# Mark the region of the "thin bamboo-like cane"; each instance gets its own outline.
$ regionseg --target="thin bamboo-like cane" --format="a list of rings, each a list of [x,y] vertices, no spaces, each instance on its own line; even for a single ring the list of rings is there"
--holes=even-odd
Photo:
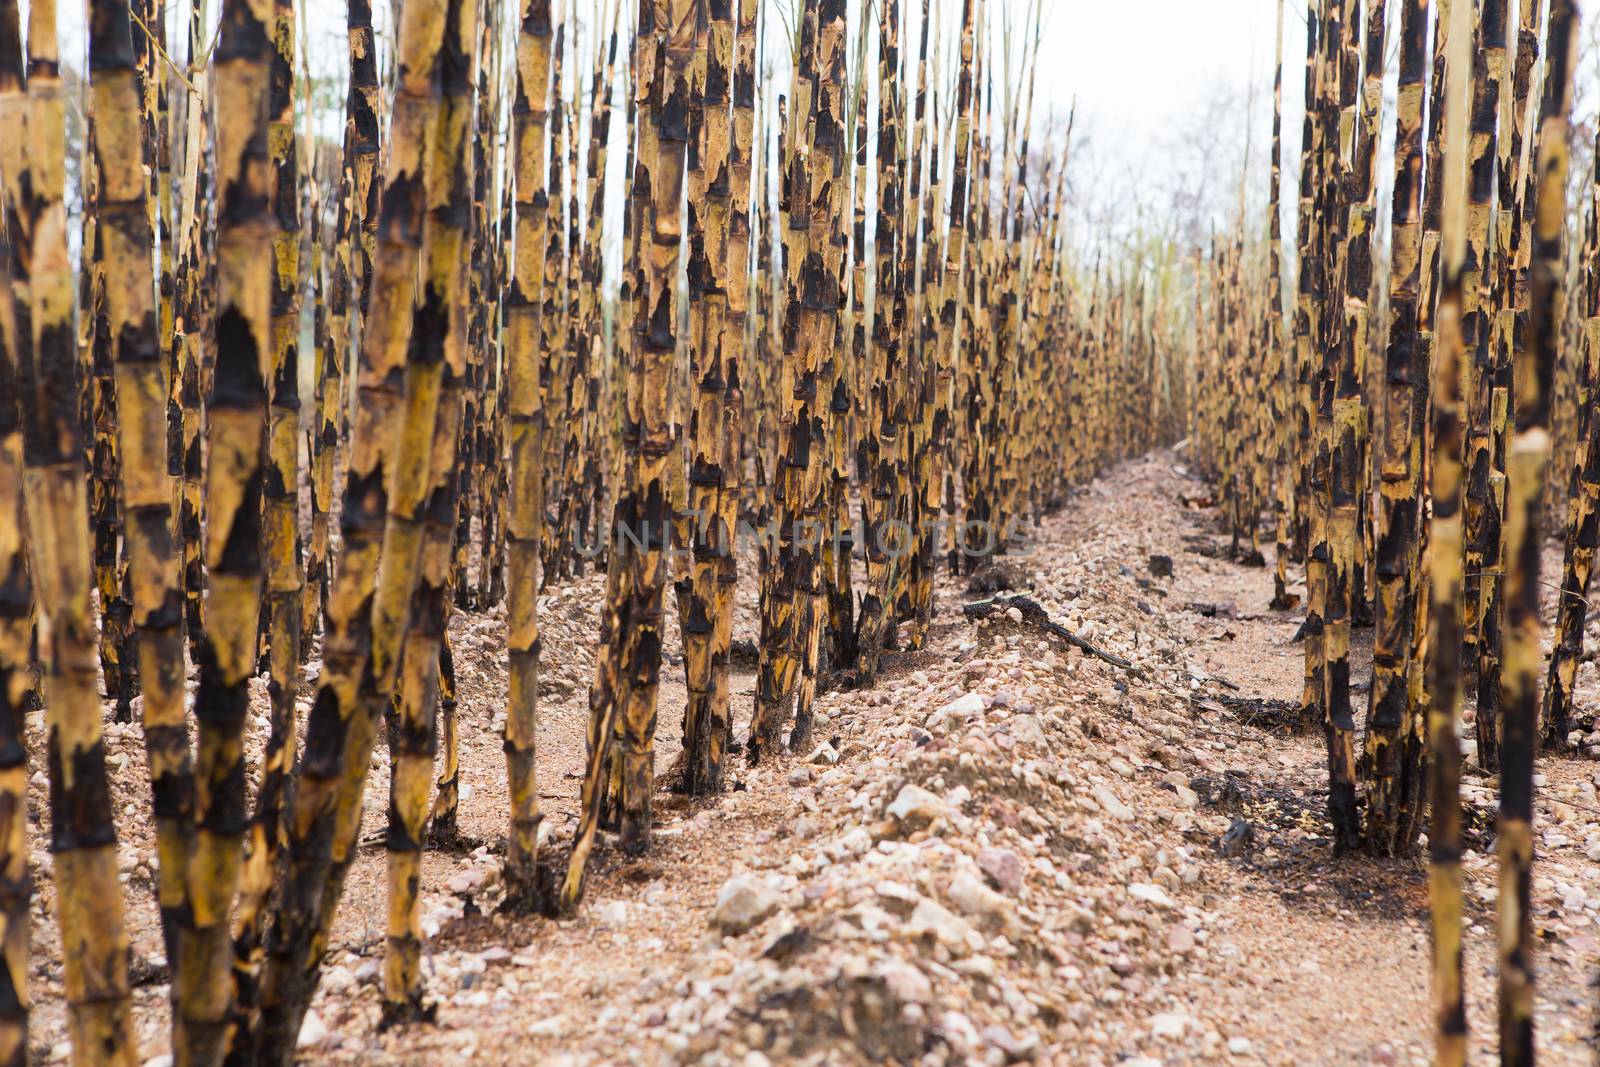
[[[1418,332],[1422,244],[1421,225],[1424,87],[1429,0],[1402,0],[1394,162],[1388,342],[1385,359],[1384,423],[1379,467],[1380,497],[1376,566],[1378,596],[1365,758],[1371,781],[1363,833],[1369,850],[1381,856],[1394,853],[1405,772],[1402,734],[1410,728],[1409,672],[1418,562],[1422,433],[1415,416],[1422,408],[1416,393],[1427,390]]]
[[[368,680],[381,673],[374,661],[374,604],[391,478],[399,478],[396,428],[416,414],[406,387],[406,357],[413,327],[413,298],[423,233],[425,145],[432,135],[441,92],[435,72],[447,11],[440,0],[412,0],[403,7],[398,46],[398,71],[376,249],[363,329],[354,422],[342,506],[342,544],[333,584],[323,648],[324,667],[307,725],[305,747],[288,819],[283,896],[270,931],[260,1021],[246,1037],[259,1058],[285,1059],[292,1053],[326,947],[328,921],[356,845],[361,792],[386,695]],[[432,411],[424,429],[413,422],[412,434],[432,436]],[[388,670],[397,666],[391,646]],[[390,604],[408,601],[391,593]],[[391,566],[404,567],[391,553]]]
[[[173,955],[182,906],[194,788],[184,704],[182,601],[178,583],[178,554],[173,538],[173,489],[167,466],[167,395],[157,321],[146,186],[136,146],[142,135],[128,9],[112,5],[98,12],[90,47],[97,48],[93,73],[100,178],[95,211],[108,268],[105,295],[118,398],[122,495],[143,689],[143,722],[157,826],[160,901],[166,949]]]
[[[1500,1047],[1502,1064],[1529,1067],[1535,1062],[1532,886],[1534,777],[1542,629],[1539,600],[1543,483],[1550,446],[1550,415],[1562,297],[1562,251],[1569,159],[1568,131],[1578,22],[1573,0],[1553,0],[1547,27],[1548,39],[1535,180],[1527,345],[1515,357],[1515,431],[1508,446],[1505,602],[1507,607],[1502,684],[1501,787],[1497,847],[1499,859],[1499,966]]]
[[[402,544],[415,561],[390,743],[391,779],[386,840],[388,904],[383,1013],[390,1022],[432,1019],[435,1006],[424,997],[421,970],[421,897],[422,855],[437,744],[440,658],[451,605],[447,594],[456,514],[457,468],[467,357],[466,263],[468,258],[472,152],[474,52],[479,43],[477,0],[454,0],[446,22],[440,75],[442,98],[425,181],[428,210],[424,225],[421,276],[407,372],[416,382],[415,392],[437,391],[434,420],[427,437],[417,441],[424,467],[417,496],[393,495],[391,502],[416,501],[409,510],[392,508],[385,532],[385,553]],[[409,443],[401,443],[402,463],[412,455]]]
[[[901,434],[907,432],[900,328],[896,298],[906,279],[896,273],[900,267],[903,217],[900,204],[898,108],[894,87],[898,69],[898,0],[886,0],[880,11],[877,164],[878,213],[874,237],[876,264],[871,346],[873,375],[866,424],[863,428],[865,532],[868,587],[861,604],[857,683],[870,686],[875,680],[888,629],[895,626],[893,598],[897,573],[908,564],[909,525],[903,515],[902,503],[909,503],[907,472],[901,458]]]
[[[95,624],[90,602],[91,564],[73,336],[73,302],[64,199],[65,96],[60,77],[55,3],[46,0],[28,7],[26,104],[19,97],[23,81],[13,53],[5,62],[6,113],[25,116],[9,130],[26,136],[6,150],[7,225],[17,244],[11,263],[10,294],[19,355],[17,405],[23,428],[22,490],[27,520],[27,549],[45,647],[41,647],[51,790],[51,833],[70,1037],[81,1063],[139,1063],[134,1031],[127,971],[128,942],[124,924],[95,674]],[[132,67],[131,45],[119,65]]]
[[[31,997],[29,978],[31,881],[28,868],[26,712],[32,696],[31,642],[33,626],[33,589],[28,569],[24,499],[23,418],[16,402],[0,403],[0,966],[0,1065],[26,1067]],[[0,299],[0,396],[17,397],[23,364],[31,361],[31,333],[18,330],[18,312],[24,309],[26,295],[12,286],[13,270],[27,271],[13,259],[23,238],[18,217],[26,113],[19,15],[15,0],[0,0],[0,283],[9,296]]]
[[[256,671],[263,565],[262,509],[264,448],[272,351],[270,316],[273,285],[273,259],[260,253],[273,234],[267,166],[272,4],[232,3],[224,8],[217,63],[218,187],[222,203],[249,203],[250,209],[221,213],[217,239],[218,268],[217,358],[207,406],[209,459],[205,483],[206,633],[199,652],[200,682],[194,708],[200,728],[196,778],[196,830],[189,870],[192,916],[180,933],[175,982],[177,1009],[174,1044],[189,1062],[212,1063],[222,1052],[232,997],[230,919],[241,868],[246,821],[243,746],[249,679]]]
[[[516,256],[506,297],[506,356],[510,494],[506,515],[508,657],[510,668],[504,738],[511,809],[505,874],[509,899],[527,905],[536,900],[539,812],[536,761],[539,634],[536,603],[543,518],[543,424],[539,353],[546,247],[545,133],[550,75],[552,29],[549,0],[523,0],[517,49],[517,76],[512,117],[515,206]]]
[[[266,904],[271,890],[295,754],[304,581],[299,532],[300,402],[301,222],[298,148],[294,123],[295,10],[293,0],[276,0],[273,12],[273,51],[267,138],[272,167],[271,204],[276,229],[272,241],[270,411],[268,419],[261,544],[264,566],[263,617],[269,680],[269,731],[255,807],[247,835],[234,933],[234,1000],[246,1017],[253,1012],[265,953]]]
[[[1453,1067],[1466,1063],[1467,1043],[1462,960],[1460,749],[1456,731],[1461,709],[1460,648],[1463,600],[1463,531],[1462,508],[1464,468],[1462,382],[1464,365],[1469,358],[1462,329],[1468,238],[1467,148],[1469,137],[1468,92],[1470,74],[1473,4],[1456,1],[1449,27],[1449,47],[1441,158],[1450,162],[1442,178],[1441,277],[1436,326],[1433,390],[1432,512],[1428,564],[1431,580],[1428,663],[1431,820],[1429,842],[1436,1064]]]
[[[719,790],[730,731],[726,663],[732,618],[719,599],[728,568],[722,557],[734,553],[733,532],[724,503],[729,471],[738,458],[727,454],[728,391],[732,377],[728,363],[735,342],[729,329],[730,255],[732,132],[729,83],[734,69],[734,24],[731,0],[710,0],[708,30],[697,54],[699,93],[690,114],[697,139],[691,158],[689,197],[692,216],[690,274],[691,381],[695,391],[688,436],[690,505],[692,514],[691,575],[679,588],[680,615],[689,699],[684,722],[684,791],[701,794]]]

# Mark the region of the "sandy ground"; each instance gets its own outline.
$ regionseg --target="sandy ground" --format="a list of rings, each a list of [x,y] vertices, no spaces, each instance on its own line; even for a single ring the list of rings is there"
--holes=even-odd
[[[439,1004],[438,1024],[379,1030],[385,886],[381,842],[365,846],[349,882],[302,1055],[306,1063],[417,1064],[761,1063],[1369,1064],[1430,1062],[1426,869],[1417,861],[1332,856],[1325,825],[1326,753],[1320,730],[1296,731],[1272,710],[1299,697],[1302,657],[1295,614],[1268,611],[1272,571],[1235,565],[1181,453],[1166,452],[1120,464],[1045,520],[1011,580],[1055,621],[1130,667],[1082,653],[1019,612],[965,617],[966,580],[941,577],[939,618],[925,650],[889,655],[876,688],[821,697],[813,751],[752,770],[739,761],[724,796],[694,802],[659,791],[654,848],[633,861],[601,842],[583,906],[572,919],[509,918],[494,913],[506,806],[498,723],[506,686],[503,611],[453,619],[462,737],[462,832],[482,845],[425,859],[426,983]],[[1600,805],[1595,762],[1545,758],[1537,817],[1538,1032],[1544,1063],[1589,1064],[1596,1058],[1593,978],[1600,963]],[[602,577],[588,575],[546,596],[539,757],[542,800],[557,847],[574,821]],[[136,726],[108,730],[132,939],[143,1056],[166,1054],[166,981],[155,909],[142,744]],[[1469,774],[1467,983],[1475,1059],[1487,1062],[1495,1049],[1493,782]],[[34,777],[34,1053],[43,1062],[67,1056],[40,774]],[[684,696],[681,665],[664,667],[657,745],[661,772],[678,751]],[[389,764],[376,755],[363,833],[380,842]],[[732,682],[738,734],[747,723],[755,678],[743,664]],[[1364,705],[1371,631],[1357,631],[1353,657],[1357,706]],[[755,638],[755,582],[741,582],[736,638]],[[1593,715],[1600,684],[1591,662],[1580,672],[1579,713]],[[265,741],[264,680],[250,741]],[[1151,576],[1151,554],[1173,558],[1172,578]]]

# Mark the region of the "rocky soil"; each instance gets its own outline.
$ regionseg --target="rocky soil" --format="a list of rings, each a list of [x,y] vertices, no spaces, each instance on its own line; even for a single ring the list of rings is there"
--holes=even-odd
[[[1180,451],[1123,463],[1042,522],[1035,545],[997,583],[1038,603],[964,613],[961,605],[991,595],[943,577],[937,625],[924,651],[890,654],[876,689],[827,692],[819,701],[814,750],[766,767],[737,766],[732,790],[707,802],[658,793],[655,848],[633,861],[601,845],[580,913],[560,922],[495,914],[505,802],[498,732],[505,682],[503,613],[454,619],[462,728],[462,831],[479,842],[425,863],[426,982],[439,1001],[438,1024],[379,1030],[387,758],[375,757],[364,848],[340,913],[325,979],[300,1044],[305,1062],[379,1064],[803,1063],[1428,1064],[1431,1045],[1425,867],[1418,863],[1331,856],[1324,821],[1325,755],[1321,731],[1296,721],[1302,657],[1295,615],[1268,611],[1272,572],[1235,565]],[[1544,1063],[1589,1064],[1595,1057],[1594,977],[1600,964],[1600,802],[1594,761],[1545,760],[1537,819],[1538,1026]],[[572,831],[602,577],[587,576],[545,599],[540,771],[553,848]],[[165,970],[153,901],[152,846],[141,746],[136,727],[109,732],[146,1058],[166,1053]],[[1475,1056],[1486,1062],[1494,1050],[1494,782],[1469,773],[1468,981]],[[35,834],[34,991],[38,1059],[63,1060],[67,1051],[43,823]],[[663,670],[658,767],[677,752],[684,694],[680,666]],[[754,665],[739,665],[733,682],[739,732],[750,714]],[[743,582],[737,637],[755,637],[754,582]],[[1592,662],[1580,674],[1580,712],[1592,717],[1600,687]],[[264,681],[251,741],[265,740]],[[37,775],[30,804],[43,817],[44,777]]]

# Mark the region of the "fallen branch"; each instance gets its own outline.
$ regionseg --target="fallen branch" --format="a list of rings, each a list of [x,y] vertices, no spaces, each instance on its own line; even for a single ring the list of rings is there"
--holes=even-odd
[[[1129,660],[1104,650],[1085,640],[1063,625],[1051,619],[1047,610],[1032,598],[1021,595],[995,597],[963,605],[963,615],[971,619],[985,618],[1012,606],[1018,608],[1024,620],[1046,630],[1083,652],[1128,672],[1136,678],[1145,679],[1146,675]]]

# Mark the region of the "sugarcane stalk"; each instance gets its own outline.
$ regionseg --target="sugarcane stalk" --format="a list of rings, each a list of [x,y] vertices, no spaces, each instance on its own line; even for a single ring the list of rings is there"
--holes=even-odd
[[[0,1065],[26,1067],[32,991],[29,984],[31,879],[28,868],[26,711],[34,695],[32,679],[33,588],[28,569],[24,500],[23,420],[16,402],[0,403],[0,578]],[[18,243],[25,239],[17,217],[27,103],[24,87],[19,14],[14,0],[0,0],[0,284],[11,296],[0,300],[0,396],[18,396],[20,370],[30,359],[31,336],[18,330],[18,315],[27,297],[12,286],[14,269],[26,276],[26,267],[14,261]]]
[[[1421,454],[1414,414],[1418,409],[1417,387],[1425,388],[1423,356],[1418,336],[1419,310],[1422,244],[1422,188],[1424,83],[1429,0],[1402,0],[1394,173],[1389,304],[1389,335],[1385,357],[1384,431],[1381,442],[1379,519],[1375,565],[1378,588],[1373,670],[1364,753],[1370,781],[1364,833],[1368,849],[1380,856],[1397,850],[1396,831],[1402,799],[1402,733],[1409,730],[1410,711],[1408,678],[1418,561]]]
[[[1465,344],[1463,287],[1467,274],[1469,217],[1467,168],[1469,136],[1468,89],[1470,81],[1472,19],[1476,5],[1457,1],[1450,15],[1441,158],[1451,162],[1442,177],[1441,272],[1435,339],[1433,394],[1432,508],[1428,565],[1431,580],[1427,666],[1430,703],[1428,714],[1430,822],[1429,843],[1435,1062],[1445,1067],[1466,1063],[1467,1044],[1462,947],[1460,749],[1456,731],[1461,709],[1460,645],[1464,594],[1462,568],[1464,546],[1462,509],[1464,470],[1462,379],[1470,355]]]
[[[1515,431],[1508,450],[1504,595],[1507,611],[1503,650],[1500,806],[1497,839],[1499,866],[1499,1023],[1501,1062],[1517,1066],[1535,1063],[1532,885],[1534,781],[1542,628],[1539,605],[1544,479],[1549,451],[1550,411],[1561,316],[1562,250],[1569,162],[1568,131],[1578,19],[1572,0],[1553,0],[1546,30],[1548,37],[1538,140],[1529,282],[1527,345],[1514,354]]]
[[[437,383],[436,412],[424,455],[423,484],[410,511],[390,511],[384,547],[402,543],[417,554],[403,642],[396,715],[391,732],[391,786],[386,840],[388,895],[387,938],[384,979],[384,1014],[389,1023],[432,1019],[435,1009],[422,988],[421,863],[438,736],[439,664],[451,605],[447,595],[456,512],[457,470],[467,356],[466,262],[468,257],[472,155],[467,141],[473,128],[473,55],[478,44],[476,0],[455,0],[447,17],[440,69],[442,100],[425,183],[429,206],[424,229],[418,312],[413,325],[408,375],[435,361],[428,373]],[[405,441],[401,444],[402,461],[411,454]],[[408,501],[397,492],[391,502]]]
[[[307,724],[305,745],[287,821],[282,901],[269,932],[259,1021],[241,1039],[257,1061],[286,1061],[293,1049],[326,950],[328,925],[358,839],[361,793],[379,720],[389,696],[376,680],[397,668],[393,614],[385,621],[388,657],[380,669],[373,645],[379,629],[375,602],[392,482],[403,486],[398,427],[409,425],[412,450],[406,472],[419,482],[431,452],[433,417],[438,392],[420,388],[440,375],[439,355],[406,381],[425,212],[425,146],[433,135],[442,92],[436,67],[447,19],[445,4],[431,0],[411,0],[402,10],[390,143],[383,181],[371,283],[367,290],[350,450],[341,511],[341,550],[335,571],[323,645],[323,668]],[[410,597],[408,574],[392,575],[387,600],[391,611],[404,608]],[[402,545],[385,554],[387,566],[407,571]]]
[[[539,808],[536,763],[539,634],[537,605],[544,506],[544,435],[540,345],[546,246],[545,133],[550,76],[552,30],[549,0],[523,0],[517,48],[517,78],[512,117],[514,143],[516,256],[506,299],[506,352],[510,495],[506,516],[508,657],[510,668],[504,736],[511,810],[505,873],[508,898],[533,904],[538,888],[538,834],[542,816]]]
[[[64,190],[65,95],[60,76],[55,4],[49,1],[29,4],[25,79],[14,50],[16,36],[7,31],[4,89],[8,132],[25,136],[7,147],[4,161],[8,233],[15,246],[10,264],[11,319],[19,357],[17,389],[11,395],[22,421],[22,488],[28,558],[40,627],[50,786],[50,848],[53,853],[69,1037],[77,1063],[139,1064],[127,970],[128,950],[96,681],[95,623],[91,605],[89,515],[83,459]],[[14,943],[8,938],[8,974],[15,974]]]

